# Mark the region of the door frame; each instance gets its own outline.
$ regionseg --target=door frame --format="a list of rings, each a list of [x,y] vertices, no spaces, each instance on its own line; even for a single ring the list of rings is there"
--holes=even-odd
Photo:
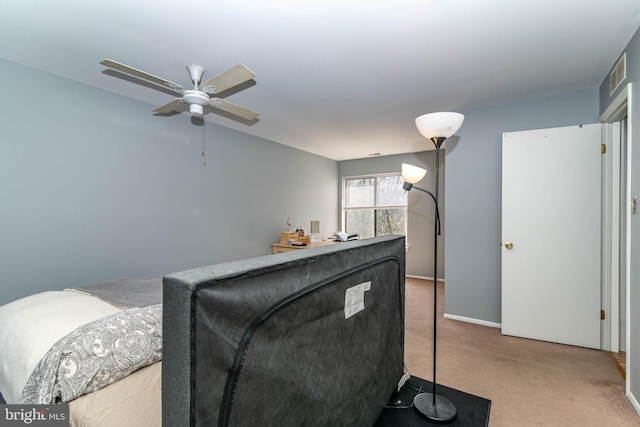
[[[630,202],[631,156],[626,156],[626,191],[622,195],[619,184],[619,180],[622,169],[620,163],[621,147],[614,142],[617,136],[619,141],[619,126],[617,133],[614,124],[626,116],[631,117],[632,100],[631,95],[632,83],[628,83],[614,99],[609,106],[600,116],[600,122],[604,123],[603,140],[607,145],[607,152],[611,154],[604,160],[607,165],[607,173],[603,174],[603,189],[607,189],[609,197],[603,205],[603,232],[603,278],[602,282],[603,308],[607,314],[603,322],[602,335],[603,350],[618,352],[620,347],[619,336],[620,331],[619,290],[620,274],[625,276],[626,295],[629,296],[630,278],[630,239],[625,235],[621,235],[621,229],[630,230],[630,215],[626,215],[626,225],[623,229],[619,222],[620,214],[619,207],[623,205],[628,207]],[[625,347],[628,351],[630,336],[629,301],[627,297]],[[619,246],[621,238],[625,247],[625,271],[619,271],[620,255]],[[632,139],[631,120],[627,120],[626,138],[627,150]],[[627,352],[627,366],[629,366],[629,352]],[[627,380],[627,390],[629,385]]]

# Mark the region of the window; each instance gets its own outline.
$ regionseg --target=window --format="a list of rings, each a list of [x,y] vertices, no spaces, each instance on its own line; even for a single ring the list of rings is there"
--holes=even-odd
[[[400,174],[381,175],[343,178],[343,230],[349,234],[359,234],[360,238],[364,238],[392,234],[406,235],[407,221],[407,194],[402,188],[403,180]]]

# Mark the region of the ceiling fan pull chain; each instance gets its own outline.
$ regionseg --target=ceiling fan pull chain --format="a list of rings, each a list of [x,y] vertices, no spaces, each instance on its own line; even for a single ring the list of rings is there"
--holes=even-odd
[[[203,119],[202,127],[203,125],[202,138],[202,151],[203,167],[206,167],[206,156],[205,152],[206,152],[205,133],[205,123]]]

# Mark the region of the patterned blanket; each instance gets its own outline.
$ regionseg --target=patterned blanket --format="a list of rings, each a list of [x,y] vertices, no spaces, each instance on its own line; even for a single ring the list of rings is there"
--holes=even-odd
[[[102,388],[126,376],[135,371],[161,359],[162,345],[162,304],[146,307],[128,309],[100,319],[80,327],[58,341],[40,361],[26,384],[20,399],[21,403],[30,404],[49,404],[66,403],[80,396]]]

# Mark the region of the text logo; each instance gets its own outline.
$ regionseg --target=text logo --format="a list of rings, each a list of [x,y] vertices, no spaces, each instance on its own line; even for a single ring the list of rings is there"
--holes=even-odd
[[[53,405],[31,405],[9,404],[0,405],[0,427],[21,426],[54,427],[69,427],[69,408],[67,404]]]

